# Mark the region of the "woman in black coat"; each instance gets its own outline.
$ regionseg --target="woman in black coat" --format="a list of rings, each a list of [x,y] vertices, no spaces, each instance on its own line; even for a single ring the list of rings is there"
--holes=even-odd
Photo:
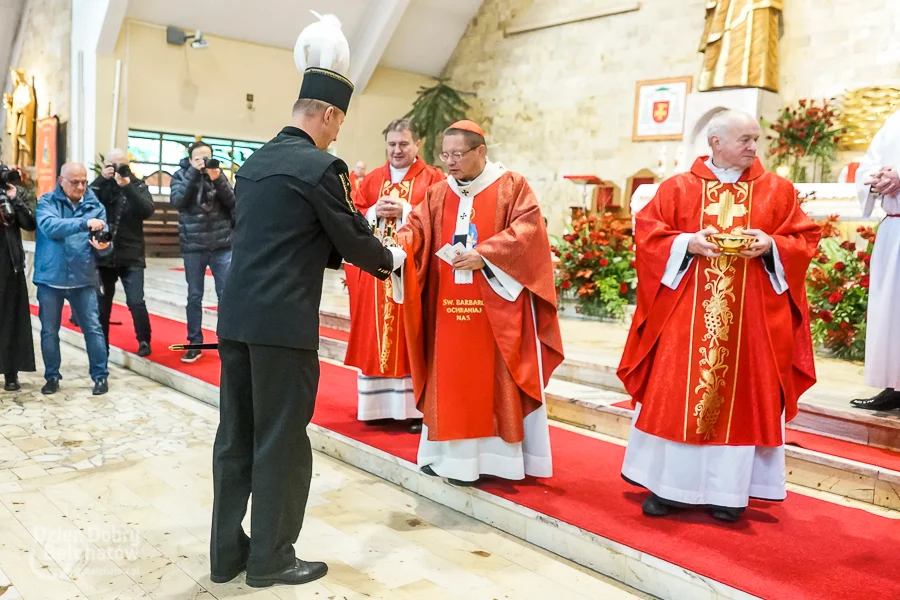
[[[5,379],[4,391],[19,391],[18,375],[20,371],[36,371],[28,295],[25,271],[25,256],[20,229],[35,231],[36,223],[34,212],[24,203],[24,195],[13,186],[9,186],[6,197],[0,196],[0,367]]]

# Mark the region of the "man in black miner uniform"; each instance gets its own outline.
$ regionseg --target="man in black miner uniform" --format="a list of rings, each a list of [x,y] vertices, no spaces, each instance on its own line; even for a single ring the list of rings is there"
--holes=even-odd
[[[305,70],[300,97],[294,108],[292,123],[246,161],[236,176],[236,220],[231,268],[219,307],[218,347],[222,365],[219,427],[213,451],[214,506],[211,539],[211,578],[215,583],[230,581],[246,568],[248,586],[305,583],[326,575],[327,565],[297,560],[293,547],[301,529],[312,476],[312,453],[306,430],[313,414],[319,376],[318,349],[318,316],[325,268],[339,269],[343,258],[382,280],[403,263],[403,250],[386,248],[374,237],[364,217],[353,208],[347,164],[324,151],[337,137],[351,98],[352,84],[337,72],[319,68]],[[252,492],[251,537],[246,535],[241,525]]]

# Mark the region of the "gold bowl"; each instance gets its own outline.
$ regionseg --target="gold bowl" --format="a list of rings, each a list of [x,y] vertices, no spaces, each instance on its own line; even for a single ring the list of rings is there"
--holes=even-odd
[[[756,237],[742,234],[719,233],[709,236],[709,239],[718,246],[721,252],[725,254],[737,254],[748,249],[756,241]]]

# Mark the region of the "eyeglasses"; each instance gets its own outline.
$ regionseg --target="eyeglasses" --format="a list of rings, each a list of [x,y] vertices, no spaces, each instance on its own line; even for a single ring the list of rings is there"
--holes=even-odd
[[[63,177],[61,178],[67,181],[67,182],[75,187],[84,187],[88,184],[87,180],[71,180],[67,178]]]
[[[463,152],[457,151],[450,153],[446,152],[442,152],[439,157],[443,163],[448,163],[451,158],[455,161],[459,161],[465,156],[469,153],[478,148],[478,146],[467,150]]]

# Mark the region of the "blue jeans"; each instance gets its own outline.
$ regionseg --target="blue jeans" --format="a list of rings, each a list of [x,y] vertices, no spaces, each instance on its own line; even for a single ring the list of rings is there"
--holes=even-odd
[[[186,313],[187,319],[187,336],[189,343],[196,344],[203,343],[202,320],[202,305],[206,271],[207,265],[213,273],[217,297],[220,301],[223,293],[225,281],[231,263],[232,249],[227,249],[210,252],[188,252],[183,254],[186,281],[188,285],[188,293]]]
[[[89,370],[92,380],[96,381],[109,375],[107,364],[108,357],[105,340],[100,324],[97,291],[93,286],[68,289],[61,289],[38,284],[37,291],[39,306],[39,316],[41,323],[41,348],[45,369],[45,377],[47,381],[61,379],[60,369],[61,359],[59,334],[64,300],[68,300],[70,305],[84,336],[89,360]]]

